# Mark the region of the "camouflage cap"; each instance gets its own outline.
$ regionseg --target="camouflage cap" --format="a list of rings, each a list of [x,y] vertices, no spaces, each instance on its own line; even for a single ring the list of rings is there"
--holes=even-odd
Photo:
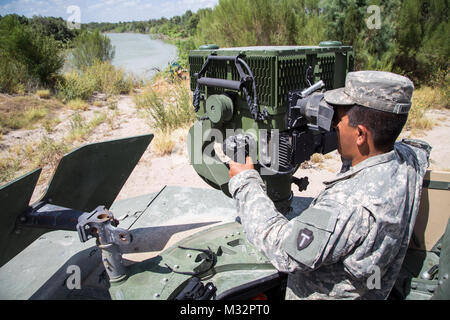
[[[356,72],[350,72],[347,74],[345,87],[325,92],[324,98],[327,103],[338,105],[352,105],[356,104],[370,108],[398,114],[407,114],[411,106],[411,99],[414,88],[413,83],[407,78],[394,73],[378,71],[360,71]]]

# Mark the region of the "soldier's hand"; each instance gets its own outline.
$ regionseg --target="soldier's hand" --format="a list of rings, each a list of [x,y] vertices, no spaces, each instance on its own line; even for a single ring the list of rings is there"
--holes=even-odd
[[[229,169],[229,174],[230,178],[231,178],[241,172],[247,170],[254,169],[254,165],[252,160],[251,157],[247,156],[246,159],[246,163],[244,164],[238,163],[231,160],[229,161],[230,171]]]

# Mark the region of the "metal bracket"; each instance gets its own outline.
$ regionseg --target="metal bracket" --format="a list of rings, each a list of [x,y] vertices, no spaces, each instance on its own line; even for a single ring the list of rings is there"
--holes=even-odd
[[[96,238],[98,247],[102,250],[102,260],[111,282],[116,282],[121,280],[126,277],[126,269],[122,262],[122,254],[120,250],[120,245],[126,245],[132,243],[132,236],[129,231],[121,228],[117,228],[118,222],[114,217],[113,214],[102,206],[98,206],[93,212],[83,214],[79,219],[77,229],[81,242],[85,242],[92,238]]]

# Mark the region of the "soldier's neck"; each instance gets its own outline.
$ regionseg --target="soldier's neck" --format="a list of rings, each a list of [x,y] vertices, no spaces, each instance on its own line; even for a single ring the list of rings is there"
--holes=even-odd
[[[352,163],[352,167],[356,166],[359,163],[371,157],[376,156],[381,154],[386,153],[386,152],[378,150],[370,150],[372,151],[366,154],[361,154],[361,153],[357,155],[353,158],[351,159]]]

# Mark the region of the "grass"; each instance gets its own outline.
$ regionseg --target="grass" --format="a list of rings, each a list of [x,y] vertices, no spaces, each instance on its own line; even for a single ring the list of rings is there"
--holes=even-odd
[[[84,77],[92,80],[95,84],[95,90],[102,92],[108,95],[129,94],[135,86],[135,80],[133,76],[127,74],[121,68],[116,68],[108,62],[100,62],[86,69],[84,73]]]
[[[34,108],[28,109],[24,112],[23,117],[24,115],[24,120],[28,123],[32,123],[36,122],[41,119],[42,119],[47,115],[48,111],[45,107],[40,107],[42,108]]]
[[[3,135],[11,130],[32,128],[34,125],[42,123],[46,119],[53,116],[53,113],[57,110],[63,108],[63,104],[55,99],[50,99],[42,100],[35,96],[30,95],[22,96],[14,96],[0,95],[0,131]]]
[[[106,103],[107,103],[109,109],[112,110],[117,110],[118,108],[118,100],[114,98],[110,98],[112,99],[108,99]]]
[[[172,135],[170,131],[157,129],[155,133],[154,139],[153,139],[151,144],[151,148],[154,154],[158,156],[162,156],[171,154],[176,144],[176,143],[172,137]]]
[[[184,81],[161,81],[161,78],[154,86],[146,88],[142,94],[135,96],[136,107],[148,121],[150,126],[156,129],[155,137],[152,143],[152,148],[156,155],[163,155],[170,154],[176,145],[176,139],[172,136],[177,129],[189,127],[194,122],[195,114],[189,89]]]
[[[89,109],[89,104],[85,101],[79,98],[76,98],[76,99],[69,101],[67,104],[68,107],[73,110],[80,110],[85,111]]]
[[[15,178],[15,177],[21,166],[21,162],[18,158],[10,156],[6,156],[8,157],[4,157],[0,158],[0,183],[1,185]]]
[[[36,95],[41,99],[49,99],[51,97],[50,90],[46,90],[48,89],[44,90],[38,90],[36,91]]]
[[[120,113],[118,109],[115,109],[113,112],[109,113],[107,117],[106,118],[106,122],[109,126],[111,130],[114,130],[120,128],[120,122],[117,121],[118,116],[119,118]]]
[[[8,149],[2,149],[0,157],[0,184],[7,182],[36,167],[55,166],[64,153],[77,146],[89,136],[96,127],[106,122],[112,130],[120,126],[117,120],[119,114],[116,95],[130,92],[137,83],[133,77],[107,63],[101,63],[87,69],[82,73],[72,72],[64,75],[56,88],[56,93],[54,97],[49,90],[37,90],[33,94],[17,96],[0,94],[0,140],[5,140],[4,135],[12,130],[25,129],[31,129],[38,125],[45,129],[47,136],[32,143],[24,144],[15,143]],[[69,131],[59,138],[53,138],[47,135],[52,134],[61,120],[55,116],[56,110],[67,108],[77,111],[70,119],[70,126]],[[110,112],[97,112],[89,119],[82,116],[81,112],[88,110],[90,106],[88,101],[95,91],[107,93],[107,101],[96,101],[92,104],[98,107],[103,107],[107,105]]]
[[[414,91],[412,99],[413,103],[424,107],[427,109],[450,109],[450,103],[448,94],[446,91],[450,89],[443,87],[434,87],[424,86]]]
[[[86,119],[78,113],[76,113],[73,115],[70,123],[71,127],[68,137],[66,138],[66,142],[71,143],[82,140],[88,135],[98,126],[102,123],[106,121],[107,117],[106,113],[100,113],[96,112],[93,117],[90,121],[86,121]]]
[[[450,108],[447,90],[445,87],[431,87],[425,86],[415,90],[412,99],[412,106],[409,112],[408,119],[404,129],[412,132],[413,135],[420,135],[424,131],[431,130],[435,124],[426,114],[429,111],[433,109],[448,109]]]
[[[65,74],[62,80],[58,82],[57,87],[58,97],[64,102],[78,99],[83,100],[87,100],[91,97],[94,92],[96,88],[96,84],[95,79],[85,77],[74,71]]]
[[[1,185],[37,167],[44,167],[49,165],[53,167],[57,165],[62,156],[70,150],[74,148],[94,130],[98,126],[107,120],[107,113],[97,113],[88,121],[77,112],[72,117],[70,130],[68,134],[59,140],[54,139],[48,136],[44,136],[40,141],[26,144],[15,144],[6,151],[2,152],[0,160],[0,185]],[[53,123],[58,123],[60,119],[52,119]]]
[[[162,131],[162,132],[167,131],[171,132],[179,128],[192,124],[195,118],[195,115],[191,100],[190,91],[184,83],[179,81],[169,84],[165,87],[156,89],[151,87],[146,89],[143,94],[135,96],[136,107],[146,116],[153,127]]]
[[[42,167],[46,165],[50,165],[54,166],[57,164],[64,154],[68,152],[71,147],[63,141],[58,142],[48,137],[44,137],[38,145],[36,150],[33,153],[33,159],[34,157],[33,166],[36,167]]]
[[[106,104],[104,103],[106,102],[97,100],[95,101],[94,101],[93,105],[96,107],[102,107]]]
[[[55,127],[60,123],[61,123],[61,120],[58,118],[46,118],[42,123],[42,125],[48,134],[52,133],[53,132]]]
[[[55,166],[63,155],[69,150],[70,146],[63,141],[57,142],[48,137],[44,137],[39,142],[35,143],[18,144],[13,146],[6,152],[2,153],[2,157],[0,159],[0,185],[10,181],[15,178],[37,167],[43,167],[47,165]]]

